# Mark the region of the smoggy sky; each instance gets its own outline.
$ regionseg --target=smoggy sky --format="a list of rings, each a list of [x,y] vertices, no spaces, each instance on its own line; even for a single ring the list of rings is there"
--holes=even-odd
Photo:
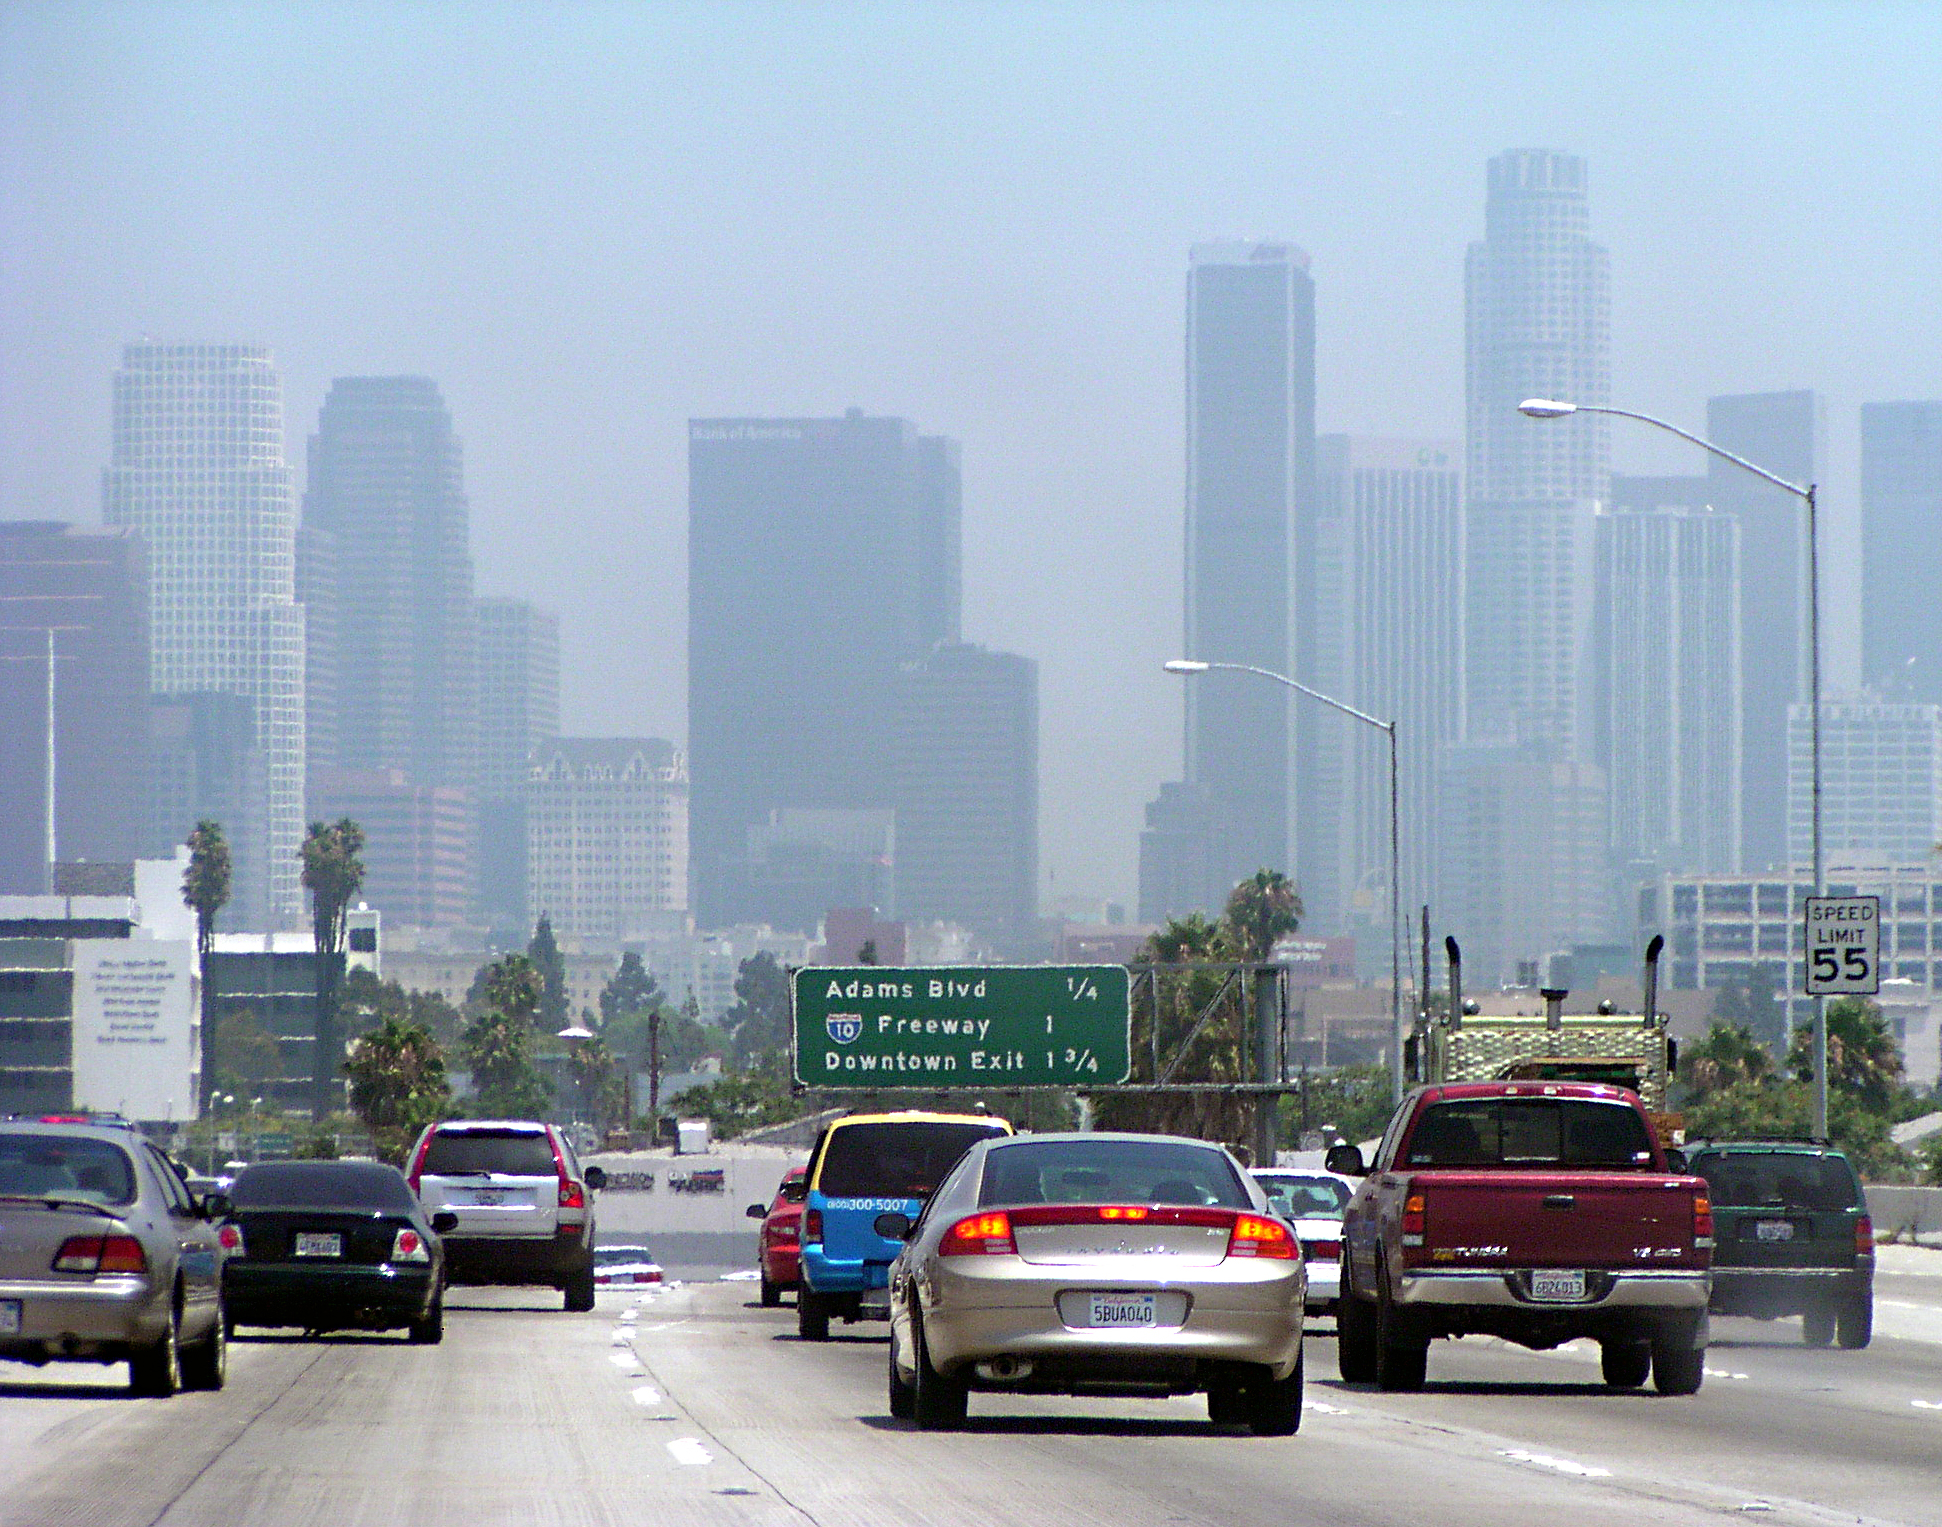
[[[0,6],[0,517],[97,520],[118,348],[135,338],[271,344],[287,383],[289,458],[295,467],[333,375],[411,372],[439,381],[464,441],[479,589],[529,596],[563,613],[565,726],[576,733],[685,733],[685,426],[689,415],[896,412],[964,444],[966,636],[1037,657],[1042,671],[1043,874],[1053,895],[1133,896],[1140,806],[1179,766],[1179,681],[1159,672],[1181,631],[1183,279],[1189,244],[1224,235],[1288,238],[1310,251],[1318,290],[1320,426],[1328,432],[1460,434],[1463,248],[1481,233],[1485,159],[1508,146],[1552,147],[1589,157],[1594,234],[1613,251],[1614,401],[1700,427],[1708,393],[1813,386],[1829,400],[1834,672],[1853,641],[1857,405],[1866,400],[1942,397],[1942,7],[1931,4],[1111,5],[79,5]],[[1697,454],[1621,422],[1612,433],[1619,470],[1703,471]]]

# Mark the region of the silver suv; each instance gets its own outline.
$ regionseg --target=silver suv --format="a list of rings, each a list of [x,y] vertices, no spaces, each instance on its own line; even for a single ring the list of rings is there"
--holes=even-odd
[[[0,1359],[39,1365],[52,1361],[129,1362],[131,1392],[164,1398],[182,1388],[220,1389],[226,1374],[226,1333],[221,1298],[222,1248],[214,1221],[227,1211],[219,1195],[199,1207],[170,1161],[131,1129],[72,1124],[0,1121]]]
[[[409,1179],[427,1212],[447,1211],[456,1216],[457,1226],[443,1235],[447,1281],[459,1284],[549,1286],[563,1290],[567,1311],[590,1311],[595,1303],[593,1194],[606,1180],[599,1166],[582,1167],[563,1129],[537,1121],[447,1121],[425,1129],[410,1156]]]

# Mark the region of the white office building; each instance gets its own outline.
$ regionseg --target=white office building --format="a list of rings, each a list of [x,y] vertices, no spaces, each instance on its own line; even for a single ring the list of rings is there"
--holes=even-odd
[[[542,744],[531,760],[525,790],[530,906],[535,916],[548,915],[557,934],[585,941],[638,939],[688,908],[688,777],[685,756],[664,740],[561,738]]]
[[[1824,701],[1822,711],[1822,842],[1827,858],[1895,863],[1929,863],[1942,839],[1942,706],[1923,703],[1883,703],[1868,697]],[[1796,703],[1789,708],[1788,751],[1788,849],[1793,865],[1812,863],[1812,706]]]

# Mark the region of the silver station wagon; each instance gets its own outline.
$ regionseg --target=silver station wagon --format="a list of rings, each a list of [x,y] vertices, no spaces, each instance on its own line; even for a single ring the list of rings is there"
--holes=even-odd
[[[971,1391],[1153,1396],[1206,1393],[1211,1421],[1274,1436],[1295,1432],[1301,1413],[1305,1272],[1294,1234],[1231,1155],[1215,1144],[1173,1137],[1108,1132],[1005,1137],[975,1144],[941,1184],[914,1225],[902,1213],[879,1216],[878,1233],[907,1242],[891,1269],[890,1405],[893,1415],[932,1430],[962,1425]]]

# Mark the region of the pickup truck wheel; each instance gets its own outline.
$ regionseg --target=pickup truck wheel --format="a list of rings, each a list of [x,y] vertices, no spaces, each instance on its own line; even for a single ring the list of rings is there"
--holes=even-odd
[[[1680,1325],[1656,1332],[1652,1340],[1652,1373],[1656,1389],[1663,1395],[1692,1395],[1700,1389],[1704,1372],[1705,1346],[1692,1346],[1693,1331]]]
[[[1385,1286],[1379,1283],[1376,1313],[1376,1382],[1379,1389],[1394,1392],[1420,1390],[1425,1382],[1428,1342],[1412,1328],[1404,1313],[1397,1309]]]
[[[916,1377],[913,1389],[913,1418],[919,1431],[954,1430],[963,1426],[968,1412],[968,1388],[964,1381],[940,1373],[932,1363],[921,1320],[912,1320],[913,1362]]]
[[[1298,1355],[1296,1366],[1287,1378],[1278,1380],[1271,1378],[1271,1370],[1265,1370],[1245,1389],[1246,1421],[1256,1436],[1289,1436],[1298,1430],[1301,1418],[1304,1379],[1302,1355]]]
[[[830,1312],[824,1296],[818,1294],[804,1284],[798,1292],[798,1332],[800,1340],[821,1342],[829,1339]]]
[[[1837,1340],[1843,1349],[1858,1349],[1868,1347],[1872,1334],[1872,1297],[1870,1292],[1851,1297],[1841,1307],[1837,1316]]]
[[[1616,1389],[1636,1389],[1645,1383],[1651,1368],[1652,1350],[1650,1342],[1625,1339],[1614,1339],[1601,1342],[1601,1367],[1604,1380],[1608,1387]]]
[[[1815,1305],[1805,1311],[1803,1316],[1802,1341],[1807,1347],[1826,1348],[1834,1340],[1836,1324],[1835,1310],[1825,1305]]]
[[[1355,1296],[1352,1290],[1345,1290],[1338,1304],[1337,1319],[1338,1366],[1342,1380],[1353,1383],[1370,1383],[1376,1379],[1376,1331],[1375,1310],[1368,1302]]]

